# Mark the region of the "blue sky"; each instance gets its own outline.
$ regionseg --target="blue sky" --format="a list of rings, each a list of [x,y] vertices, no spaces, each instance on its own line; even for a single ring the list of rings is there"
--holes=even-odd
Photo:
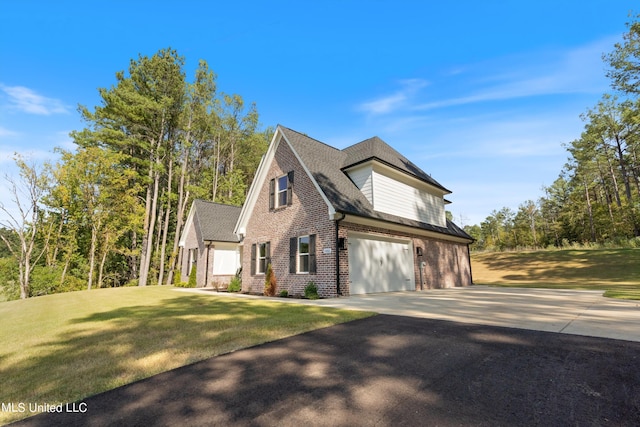
[[[84,127],[76,111],[78,103],[91,107],[100,104],[97,88],[112,86],[117,71],[127,69],[130,60],[170,46],[185,57],[189,80],[201,58],[217,73],[219,91],[239,94],[248,102],[256,102],[263,127],[281,124],[342,149],[376,134],[452,191],[449,208],[460,225],[478,224],[493,210],[506,206],[516,210],[520,203],[543,196],[542,186],[554,182],[568,156],[561,145],[579,137],[583,124],[578,116],[610,90],[601,56],[623,38],[630,12],[640,13],[637,1],[442,1],[211,2],[207,1],[0,1],[0,169],[15,174],[12,157],[16,150],[38,161],[55,158],[53,147],[72,148],[68,132]],[[0,202],[10,204],[4,180],[0,186]]]

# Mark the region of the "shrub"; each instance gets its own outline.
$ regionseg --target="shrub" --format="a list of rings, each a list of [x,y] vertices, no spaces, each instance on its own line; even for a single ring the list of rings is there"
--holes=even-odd
[[[195,263],[192,267],[191,271],[189,276],[188,285],[187,287],[191,288],[195,288],[197,285],[197,271]]]
[[[265,278],[264,295],[267,296],[272,296],[272,297],[276,295],[276,290],[277,284],[275,275],[272,268],[271,264],[268,264],[266,273]]]
[[[319,299],[318,290],[317,285],[312,281],[308,283],[309,284],[305,287],[304,292],[305,298],[314,300],[315,299]]]
[[[228,293],[229,292],[240,292],[241,290],[241,281],[238,277],[234,277],[230,282],[227,288]]]
[[[279,296],[283,298],[287,298],[288,296],[288,291],[286,290],[282,290],[279,295]]]

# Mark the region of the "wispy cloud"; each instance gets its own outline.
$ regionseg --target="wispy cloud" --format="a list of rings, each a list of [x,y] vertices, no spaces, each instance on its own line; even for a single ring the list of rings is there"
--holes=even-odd
[[[20,134],[19,133],[3,127],[1,125],[0,128],[0,138],[7,137],[12,137],[17,136]]]
[[[545,95],[568,94],[598,94],[606,91],[607,85],[601,55],[612,47],[616,39],[612,37],[601,40],[563,52],[554,51],[535,53],[524,56],[500,59],[492,63],[483,64],[486,68],[479,70],[477,75],[471,77],[475,84],[467,88],[467,95],[441,99],[414,105],[413,110],[422,111],[445,107],[455,106],[490,101],[495,101]],[[470,77],[460,72],[456,77]]]
[[[468,64],[443,73],[439,79],[432,78],[433,91],[425,92],[419,91],[428,84],[424,79],[411,79],[402,81],[400,89],[388,95],[360,104],[357,109],[373,115],[410,114],[448,107],[545,95],[574,94],[599,94],[606,91],[608,85],[605,75],[601,55],[612,47],[618,37],[609,37],[565,51],[551,50],[495,59],[479,64]]]
[[[65,113],[69,113],[68,107],[60,100],[43,96],[29,88],[22,86],[8,86],[0,84],[0,90],[8,96],[10,107],[22,112],[39,115],[48,115]]]
[[[358,110],[371,114],[385,114],[393,112],[407,105],[415,94],[422,88],[428,85],[427,81],[420,79],[406,79],[399,82],[401,88],[395,92],[393,94],[369,101],[363,103],[358,106]]]

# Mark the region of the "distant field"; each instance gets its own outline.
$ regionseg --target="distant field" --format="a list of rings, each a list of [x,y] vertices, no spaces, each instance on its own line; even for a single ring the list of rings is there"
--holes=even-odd
[[[145,288],[134,287],[73,292],[0,303],[0,402],[18,405],[67,403],[209,357],[331,325],[369,316],[374,313],[350,311],[256,299],[247,299],[177,292],[171,287],[152,286]],[[13,412],[0,410],[0,425],[30,415],[19,411]]]
[[[564,288],[606,291],[605,296],[630,299],[640,299],[640,249],[588,249],[582,250],[571,249],[564,250],[480,253],[472,254],[472,264],[474,283],[481,284],[503,286],[549,288]]]

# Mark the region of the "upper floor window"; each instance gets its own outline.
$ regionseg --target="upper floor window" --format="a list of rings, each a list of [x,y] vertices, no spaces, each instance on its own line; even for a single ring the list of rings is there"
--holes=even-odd
[[[287,205],[288,197],[287,199],[288,181],[288,175],[285,175],[278,178],[276,182],[277,182],[277,187],[276,191],[277,195],[277,207],[279,207]]]
[[[292,170],[288,173],[275,179],[271,179],[269,187],[269,209],[272,210],[279,208],[285,207],[292,204],[292,198],[293,178],[294,174]]]

